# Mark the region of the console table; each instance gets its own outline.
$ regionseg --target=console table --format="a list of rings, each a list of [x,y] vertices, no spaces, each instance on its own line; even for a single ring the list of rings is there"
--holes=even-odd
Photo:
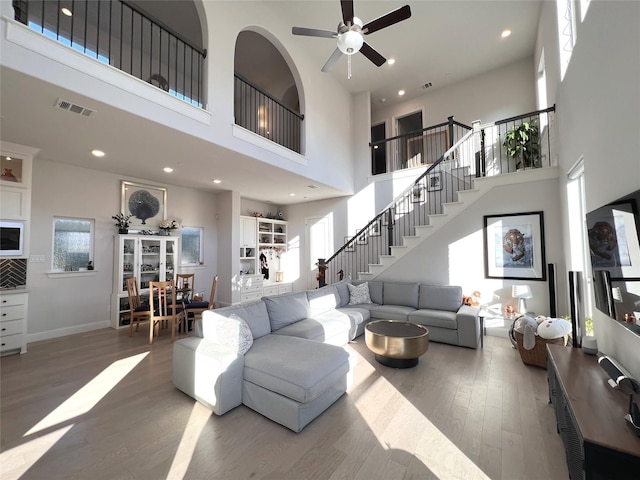
[[[612,389],[607,382],[608,376],[597,362],[597,357],[583,353],[580,349],[548,344],[548,374],[550,402],[555,409],[558,432],[561,436],[566,452],[568,470],[571,479],[626,479],[630,480],[640,478],[640,438],[633,433],[623,416],[628,412],[628,396],[619,391]]]

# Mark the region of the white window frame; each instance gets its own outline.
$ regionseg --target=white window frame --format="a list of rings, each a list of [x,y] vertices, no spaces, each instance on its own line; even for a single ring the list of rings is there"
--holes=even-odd
[[[561,75],[561,81],[563,80],[570,61],[573,49],[576,43],[576,20],[574,0],[556,0],[558,29],[558,42],[560,59]]]
[[[89,261],[94,262],[95,240],[95,219],[90,218],[58,216],[54,216],[52,224],[51,263],[51,272],[58,273],[69,273],[73,274],[78,272],[88,270],[84,267],[78,267],[84,270],[77,270],[67,271],[63,268],[57,268],[54,264],[55,258],[56,226],[58,221],[63,220],[67,220],[88,222],[90,227],[89,232],[90,237],[89,244]]]
[[[181,236],[184,236],[184,229],[191,229],[199,231],[199,259],[197,263],[186,263],[186,256],[182,250],[185,244],[183,238],[181,238],[181,266],[193,266],[204,265],[204,227],[188,226],[183,226]]]

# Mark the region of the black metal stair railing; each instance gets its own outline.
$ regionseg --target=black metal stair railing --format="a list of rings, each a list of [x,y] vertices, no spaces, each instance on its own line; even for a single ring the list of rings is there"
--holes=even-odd
[[[542,168],[551,166],[551,124],[555,107],[503,120],[487,126],[476,125],[450,147],[438,160],[434,162],[406,189],[351,238],[325,262],[324,280],[328,283],[334,283],[346,278],[357,279],[362,272],[369,272],[369,266],[379,264],[382,255],[391,255],[393,246],[402,246],[405,238],[416,235],[416,227],[429,225],[430,216],[442,214],[444,204],[458,202],[458,192],[473,189],[475,178],[511,173],[521,168]],[[521,141],[524,150],[530,149],[534,153],[526,166],[521,151],[512,152],[516,156],[506,153],[510,145],[506,140],[513,129],[525,123],[529,123],[528,132],[532,124],[539,131]]]
[[[13,0],[15,19],[50,38],[156,86],[189,103],[203,108],[205,93],[203,87],[204,61],[207,53],[205,49],[199,48],[161,22],[131,3],[119,0],[75,0],[71,2],[32,0]],[[71,15],[63,13],[64,6]]]
[[[235,123],[244,128],[295,152],[301,153],[301,144],[302,124],[304,116],[288,107],[279,100],[236,73],[234,77],[234,109]]]

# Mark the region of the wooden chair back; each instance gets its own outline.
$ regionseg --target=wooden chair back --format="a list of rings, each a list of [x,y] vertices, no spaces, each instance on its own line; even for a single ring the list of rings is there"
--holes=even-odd
[[[215,307],[215,296],[218,280],[218,275],[215,275],[213,280],[211,294],[210,292],[209,303],[209,309],[214,309]]]
[[[136,331],[138,331],[140,320],[144,321],[150,319],[150,310],[143,307],[140,297],[138,283],[136,277],[126,278],[125,282],[128,298],[130,312],[129,335],[131,338],[133,331],[133,324],[136,323]]]
[[[149,282],[151,311],[150,312],[150,318],[149,343],[153,343],[154,332],[157,335],[161,323],[170,323],[172,335],[172,342],[175,341],[176,327],[180,331],[184,331],[184,320],[185,316],[182,304],[176,303],[175,281],[172,280],[163,282]]]

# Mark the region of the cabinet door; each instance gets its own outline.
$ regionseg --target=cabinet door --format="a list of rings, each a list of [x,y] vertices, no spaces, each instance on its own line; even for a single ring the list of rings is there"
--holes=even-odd
[[[126,293],[126,288],[125,281],[129,278],[138,276],[139,264],[138,255],[139,245],[138,240],[134,237],[120,236],[118,239],[119,256],[118,265],[118,275],[119,279],[117,284],[118,288],[117,293]]]
[[[178,239],[167,238],[162,240],[162,248],[163,254],[161,258],[161,266],[160,277],[161,281],[167,281],[175,279],[175,266],[177,263],[179,245],[178,244]]]
[[[255,249],[257,236],[256,233],[257,229],[256,218],[250,218],[242,217],[241,220],[240,242],[241,246],[246,247],[254,247]]]
[[[163,251],[165,245],[164,240],[156,237],[151,237],[148,239],[140,239],[140,248],[139,283],[140,289],[148,289],[150,281],[160,281],[161,267],[161,259]]]

